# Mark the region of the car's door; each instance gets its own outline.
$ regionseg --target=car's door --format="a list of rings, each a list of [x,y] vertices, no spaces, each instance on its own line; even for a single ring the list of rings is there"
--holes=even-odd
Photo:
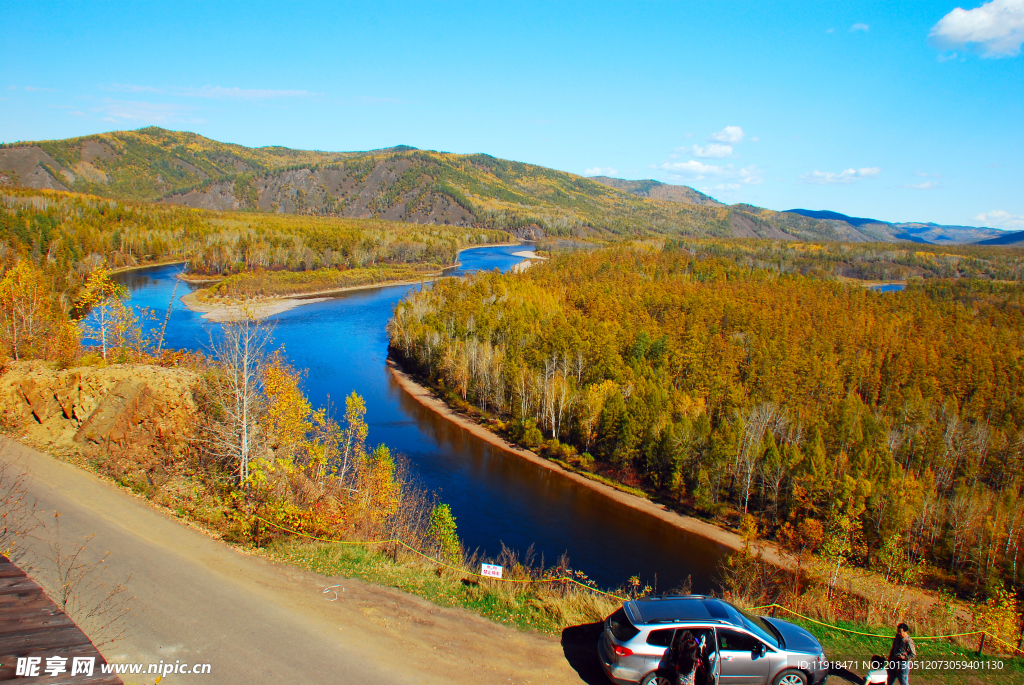
[[[646,641],[647,649],[645,654],[647,661],[647,671],[649,672],[659,668],[668,649],[672,644],[675,632],[675,628],[653,629],[648,635]]]
[[[769,660],[767,654],[767,649],[759,639],[743,631],[731,628],[719,627],[717,631],[720,667],[719,674],[719,685],[760,685],[767,683],[769,672]],[[763,647],[766,651],[762,652]]]
[[[720,662],[714,627],[695,627],[692,631],[697,639],[700,649],[701,666],[696,681],[698,685],[717,685],[719,681],[719,668]]]

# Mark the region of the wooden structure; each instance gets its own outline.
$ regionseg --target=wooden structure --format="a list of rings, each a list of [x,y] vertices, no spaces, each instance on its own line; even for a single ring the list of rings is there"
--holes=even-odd
[[[30,579],[19,567],[0,554],[0,681],[11,680],[28,684],[36,682],[52,685],[124,685],[118,676],[101,674],[101,666],[105,661],[88,637],[45,593],[40,586]],[[38,677],[16,676],[18,658],[41,657]],[[74,657],[92,657],[96,660],[92,677],[81,675],[70,676]],[[66,657],[66,671],[54,677],[46,673],[47,657]]]

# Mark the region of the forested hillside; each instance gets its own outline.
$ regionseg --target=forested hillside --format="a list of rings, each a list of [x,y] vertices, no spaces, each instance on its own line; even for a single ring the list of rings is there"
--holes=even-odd
[[[343,271],[402,264],[428,265],[437,269],[456,263],[459,250],[471,245],[509,242],[509,234],[486,229],[259,213],[217,212],[103,199],[99,197],[51,191],[5,189],[0,192],[0,260],[6,268],[23,258],[50,274],[56,290],[73,293],[96,268],[117,268],[169,260],[187,260],[192,273],[220,276],[246,271],[291,272]]]
[[[464,280],[446,279],[400,303],[389,328],[392,355],[453,395],[497,417],[513,439],[577,466],[646,489],[689,510],[735,522],[751,513],[763,533],[797,549],[814,550],[838,565],[847,560],[902,578],[918,573],[967,594],[984,593],[1004,579],[1016,583],[1024,510],[1021,469],[1024,464],[1024,356],[1024,285],[965,277],[912,279],[905,292],[881,293],[835,278],[835,264],[857,264],[847,245],[831,250],[762,244],[757,249],[711,241],[658,248],[625,248],[564,255],[519,274],[480,274]],[[1021,253],[976,248],[958,264],[973,264],[971,275],[1020,279]],[[910,261],[939,263],[950,255],[904,255]],[[943,276],[941,267],[924,275]]]
[[[707,195],[687,186],[666,184],[652,179],[644,180],[628,180],[602,176],[588,177],[602,184],[639,196],[668,201],[696,204],[722,205],[722,203]]]
[[[83,192],[119,200],[149,201],[213,209],[380,219],[414,223],[485,227],[509,231],[524,239],[548,235],[596,239],[658,235],[732,236],[816,240],[893,240],[887,231],[863,232],[849,225],[742,205],[727,207],[691,190],[693,202],[678,202],[678,193],[663,199],[651,188],[642,196],[580,176],[482,154],[465,155],[419,150],[403,146],[361,153],[333,153],[291,150],[278,147],[252,148],[215,142],[197,135],[151,127],[136,131],[116,132],[73,139],[0,145],[0,183]]]

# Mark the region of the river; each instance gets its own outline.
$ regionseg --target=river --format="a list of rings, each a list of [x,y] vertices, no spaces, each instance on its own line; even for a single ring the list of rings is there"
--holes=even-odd
[[[387,341],[385,327],[398,301],[414,286],[394,286],[345,293],[325,301],[304,305],[272,317],[274,344],[283,347],[291,364],[308,370],[303,386],[316,407],[330,400],[337,411],[352,390],[366,398],[370,444],[384,443],[407,457],[419,481],[450,505],[466,548],[494,556],[503,544],[524,552],[531,544],[549,567],[566,551],[574,567],[584,572],[603,587],[619,587],[635,574],[661,592],[669,592],[690,575],[695,593],[713,589],[717,566],[727,550],[724,546],[613,501],[554,472],[500,450],[432,412],[399,387],[386,367]],[[168,305],[180,264],[121,273],[116,277],[132,291],[131,304],[155,309],[161,321]],[[217,327],[184,307],[179,298],[190,290],[188,284],[179,285],[166,335],[165,347],[192,349],[207,347]],[[483,269],[507,270],[522,259],[512,255],[524,246],[500,246],[462,251],[454,276]]]

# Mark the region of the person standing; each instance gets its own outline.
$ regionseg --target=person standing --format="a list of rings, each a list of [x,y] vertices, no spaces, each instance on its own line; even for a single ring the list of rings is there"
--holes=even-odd
[[[911,662],[915,660],[917,655],[916,647],[910,635],[909,626],[905,623],[900,623],[897,627],[896,632],[889,655],[887,667],[888,671],[887,685],[892,685],[897,682],[901,685],[908,685]]]
[[[668,659],[670,667],[672,685],[696,685],[696,674],[699,664],[699,644],[691,631],[687,630],[677,634]]]

